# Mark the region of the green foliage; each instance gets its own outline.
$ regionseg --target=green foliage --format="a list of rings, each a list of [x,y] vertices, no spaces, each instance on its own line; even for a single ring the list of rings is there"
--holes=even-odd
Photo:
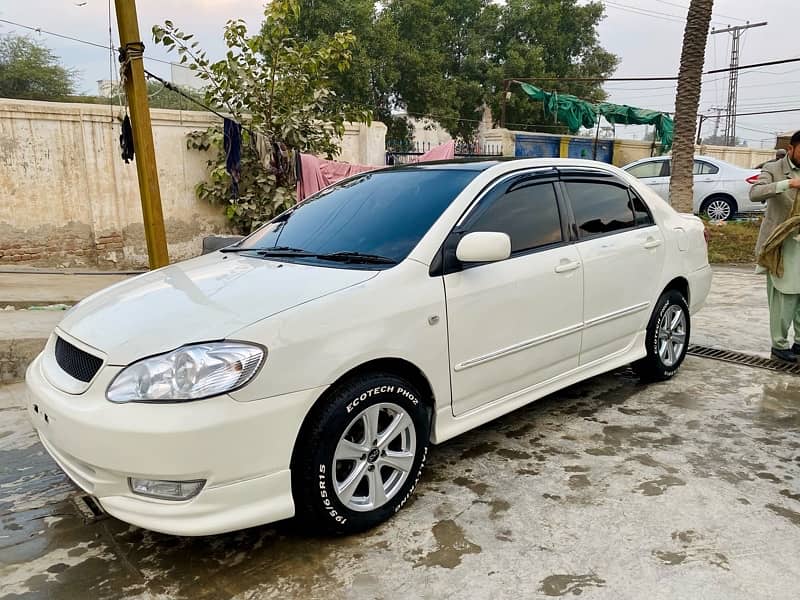
[[[398,129],[391,137],[398,140],[403,126],[389,121],[393,108],[404,108],[411,114],[431,114],[453,135],[469,140],[474,136],[484,103],[492,108],[495,119],[499,118],[504,79],[518,77],[608,77],[616,67],[617,58],[598,45],[597,26],[604,15],[601,2],[580,3],[576,0],[509,0],[501,4],[490,0],[389,0],[379,3],[368,0],[300,0],[305,17],[296,30],[299,39],[322,44],[336,31],[348,26],[359,33],[350,70],[333,78],[333,86],[342,96],[373,109],[373,116]],[[515,89],[508,106],[507,120],[514,128],[557,132],[563,130],[544,118],[541,107]],[[606,98],[599,83],[543,83],[544,89],[568,93],[596,102]]]
[[[39,100],[60,100],[74,93],[77,74],[75,70],[69,69],[60,64],[59,58],[48,48],[29,37],[7,34],[0,37],[0,97]]]
[[[310,44],[297,39],[294,33],[301,22],[299,0],[271,0],[264,9],[264,26],[258,35],[249,36],[243,20],[230,20],[223,31],[228,51],[222,60],[212,62],[191,35],[184,32],[170,21],[153,28],[154,40],[169,49],[177,51],[181,64],[185,64],[206,82],[205,103],[226,112],[244,126],[247,141],[243,145],[242,178],[239,199],[227,200],[216,180],[225,181],[223,155],[212,171],[210,185],[197,188],[200,195],[214,201],[230,203],[226,213],[240,231],[245,232],[272,217],[293,191],[282,186],[259,160],[246,158],[251,149],[250,133],[284,144],[292,150],[332,156],[338,152],[346,121],[370,122],[370,112],[342,101],[331,85],[331,74],[346,72],[351,62],[355,36],[349,31],[336,31],[324,43]],[[215,140],[213,133],[208,133],[210,140]]]
[[[223,146],[223,135],[221,127],[216,126],[203,131],[196,131],[189,134],[187,148],[209,153],[207,164],[209,175],[208,179],[197,184],[195,189],[197,197],[210,203],[223,205],[227,217],[238,232],[251,232],[274,216],[291,207],[295,201],[295,193],[293,189],[278,185],[276,175],[268,172],[263,165],[248,131],[242,130],[241,176],[239,182],[240,193],[236,199],[230,196],[231,179],[225,169],[226,155]]]

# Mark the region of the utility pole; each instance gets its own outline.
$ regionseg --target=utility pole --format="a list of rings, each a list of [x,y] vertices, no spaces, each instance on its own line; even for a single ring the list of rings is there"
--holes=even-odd
[[[736,120],[735,115],[737,106],[738,86],[738,75],[740,39],[744,31],[756,27],[766,26],[768,22],[763,22],[752,24],[748,23],[744,24],[746,25],[729,27],[720,30],[712,29],[711,34],[732,33],[732,40],[729,79],[728,101],[727,110],[728,116],[726,120],[724,133],[725,145],[729,146],[735,144],[736,134]]]
[[[714,134],[714,138],[717,138],[719,133],[719,129],[721,118],[721,116],[723,109],[718,107],[716,108],[712,108],[711,110],[717,113],[715,120]]]
[[[144,225],[150,268],[155,269],[169,264],[169,260],[162,209],[146,83],[144,74],[143,59],[144,44],[141,42],[136,11],[135,0],[115,0],[116,11],[124,71],[125,91],[128,100],[131,116],[136,166],[142,206]]]

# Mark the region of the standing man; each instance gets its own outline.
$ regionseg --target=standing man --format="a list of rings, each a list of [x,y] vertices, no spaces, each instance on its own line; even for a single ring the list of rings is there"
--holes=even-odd
[[[766,163],[757,181],[750,190],[750,200],[767,204],[756,248],[756,254],[759,265],[757,272],[767,272],[767,286],[773,358],[797,364],[800,353],[800,231],[792,225],[800,218],[800,202],[798,198],[800,187],[800,130],[792,135],[788,152],[784,158]],[[793,323],[795,342],[790,348],[789,331]]]

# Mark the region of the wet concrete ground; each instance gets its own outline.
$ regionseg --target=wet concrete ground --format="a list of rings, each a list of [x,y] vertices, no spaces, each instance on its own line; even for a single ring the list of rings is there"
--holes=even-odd
[[[77,493],[39,445],[26,422],[20,385],[0,390],[0,595],[4,598],[527,598],[540,597],[757,599],[797,598],[800,562],[800,378],[691,358],[671,383],[643,387],[630,372],[613,373],[580,384],[435,448],[415,499],[391,521],[367,534],[343,539],[312,538],[284,523],[208,538],[177,538],[137,529],[110,518],[87,524],[69,498]]]

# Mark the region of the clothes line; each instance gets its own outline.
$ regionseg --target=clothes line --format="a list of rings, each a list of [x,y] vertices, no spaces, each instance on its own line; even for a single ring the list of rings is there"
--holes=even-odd
[[[345,178],[364,172],[380,169],[386,167],[371,165],[361,165],[323,159],[309,154],[301,153],[299,157],[299,171],[297,181],[297,201],[299,202],[321,190]],[[417,163],[452,159],[455,155],[455,141],[452,140],[433,148],[413,161]]]

